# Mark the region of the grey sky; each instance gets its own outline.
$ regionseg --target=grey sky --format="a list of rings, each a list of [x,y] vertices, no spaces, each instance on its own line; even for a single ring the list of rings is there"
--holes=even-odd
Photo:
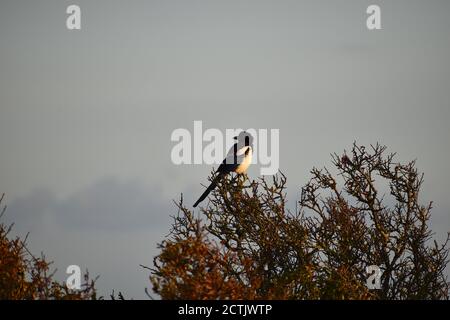
[[[139,268],[139,264],[151,265],[157,244],[167,232],[174,209],[172,202],[183,192],[187,202],[193,202],[200,194],[211,167],[199,165],[175,166],[170,162],[171,132],[180,127],[192,130],[194,120],[202,120],[204,128],[280,128],[280,169],[287,174],[291,206],[300,187],[307,181],[311,167],[329,165],[331,152],[347,150],[354,140],[366,144],[380,142],[396,152],[400,161],[416,159],[419,169],[425,173],[422,201],[434,200],[433,227],[440,241],[450,228],[450,173],[447,166],[450,161],[450,62],[450,2],[446,1],[185,1],[8,1],[0,0],[0,192],[7,193],[8,219],[16,221],[18,233],[30,232],[32,250],[45,251],[61,271],[69,264],[77,264],[100,276],[99,287],[106,296],[113,288],[135,298],[144,297],[143,288],[148,285],[147,273]],[[369,32],[365,26],[367,5],[375,3],[381,5],[383,30]],[[65,28],[66,6],[79,3],[82,11],[82,31],[70,31]],[[260,171],[254,166],[249,174],[255,178]]]

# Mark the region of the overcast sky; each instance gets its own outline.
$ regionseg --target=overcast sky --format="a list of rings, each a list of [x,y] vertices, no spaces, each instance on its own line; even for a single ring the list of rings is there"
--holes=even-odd
[[[17,234],[30,233],[30,247],[35,252],[44,251],[60,270],[57,276],[63,278],[66,265],[76,264],[100,277],[98,284],[101,294],[108,295],[112,289],[123,291],[126,297],[145,298],[144,287],[149,287],[148,274],[139,264],[151,266],[157,243],[166,235],[175,210],[172,200],[183,194],[187,202],[195,202],[212,167],[207,165],[174,165],[171,160],[171,132],[178,127],[193,130],[193,120],[203,120],[203,128],[274,128],[280,130],[280,169],[287,175],[290,206],[295,209],[294,201],[313,166],[330,166],[330,153],[349,149],[354,140],[364,144],[380,142],[398,154],[397,160],[404,162],[416,159],[419,170],[425,173],[422,201],[433,200],[432,226],[440,242],[450,228],[450,142],[450,36],[450,1],[301,1],[297,0],[157,1],[40,1],[0,0],[0,192],[6,192],[7,221],[15,221]],[[366,8],[371,4],[380,4],[382,30],[370,31],[366,28]],[[82,30],[66,30],[66,6],[80,4]],[[259,175],[259,168],[255,166],[248,172],[253,179]]]

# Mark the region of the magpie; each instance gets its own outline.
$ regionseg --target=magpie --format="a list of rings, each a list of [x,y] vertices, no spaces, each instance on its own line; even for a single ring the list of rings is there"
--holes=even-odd
[[[238,174],[242,174],[246,172],[251,163],[252,159],[252,146],[253,138],[250,134],[244,131],[238,135],[233,138],[237,141],[228,152],[226,158],[222,162],[218,168],[215,173],[217,174],[209,186],[195,203],[192,207],[195,207],[206,198],[211,191],[215,188],[217,184],[223,177],[229,173],[234,172]]]

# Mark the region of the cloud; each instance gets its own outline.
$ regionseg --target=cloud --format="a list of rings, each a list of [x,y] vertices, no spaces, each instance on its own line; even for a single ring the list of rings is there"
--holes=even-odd
[[[53,191],[42,189],[38,189],[26,196],[15,199],[8,207],[7,214],[8,221],[15,222],[17,226],[28,227],[50,220],[64,228],[88,230],[104,230],[124,231],[129,229],[156,228],[168,228],[170,210],[173,210],[172,200],[163,198],[162,190],[152,186],[148,186],[138,180],[120,180],[116,178],[103,178],[63,199],[58,198]]]
[[[62,282],[66,276],[65,271],[68,265],[75,264],[88,269],[93,276],[100,275],[98,285],[99,293],[107,298],[113,289],[123,292],[127,298],[146,298],[144,288],[149,286],[148,273],[141,268],[140,264],[151,265],[152,258],[158,253],[157,244],[167,235],[175,208],[171,199],[163,195],[162,190],[157,187],[148,185],[136,179],[121,179],[109,177],[99,180],[63,198],[57,196],[56,192],[42,188],[37,189],[26,195],[7,202],[8,207],[2,221],[8,224],[14,222],[13,235],[23,236],[29,232],[28,245],[32,253],[44,252],[49,261],[54,261],[52,268],[59,269],[55,276]]]
[[[7,196],[5,203],[7,207],[5,214],[2,218],[2,222],[8,224],[15,223],[14,229],[21,233],[27,233],[37,229],[45,220],[46,216],[51,215],[56,204],[57,204],[57,200],[54,194],[49,189],[39,188],[27,195],[15,199],[10,203]]]
[[[154,187],[146,187],[144,184],[137,181],[120,181],[114,178],[103,179],[92,185],[74,194],[58,205],[55,210],[55,217],[59,223],[67,227],[123,230],[125,228],[136,228],[149,227],[153,228],[162,225],[168,215],[169,206],[167,204],[169,201],[164,202],[161,190]]]

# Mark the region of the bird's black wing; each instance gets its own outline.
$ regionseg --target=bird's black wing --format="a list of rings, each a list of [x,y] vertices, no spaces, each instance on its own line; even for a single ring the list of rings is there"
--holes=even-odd
[[[222,177],[231,172],[234,172],[242,162],[246,154],[237,155],[237,150],[238,152],[240,146],[236,142],[233,146],[228,153],[226,157],[222,162],[216,171],[217,175],[212,182],[200,197],[195,203],[192,207],[195,207],[206,198],[211,191],[215,188],[217,184],[222,178]]]
[[[237,143],[235,143],[230,149],[226,157],[222,162],[218,168],[216,172],[221,173],[227,173],[234,172],[237,168],[243,161],[246,155],[244,154],[237,155],[237,152],[244,146]]]

